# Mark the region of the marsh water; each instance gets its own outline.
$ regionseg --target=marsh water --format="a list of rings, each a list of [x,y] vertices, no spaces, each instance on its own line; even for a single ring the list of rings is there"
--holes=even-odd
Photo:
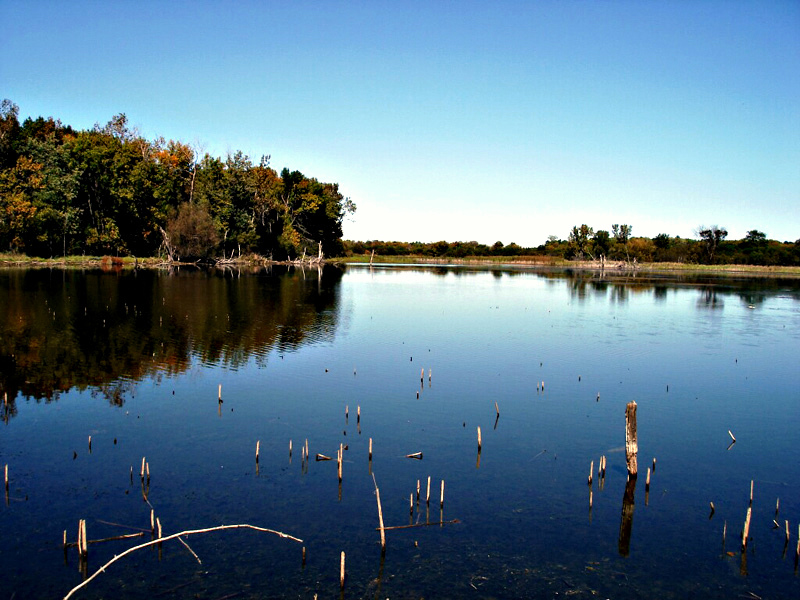
[[[800,287],[797,280],[677,277],[500,269],[353,266],[345,268],[151,271],[0,270],[0,385],[7,398],[0,427],[0,466],[8,464],[9,488],[0,512],[0,598],[59,598],[124,549],[150,540],[151,508],[165,535],[221,525],[252,524],[301,538],[303,543],[254,530],[226,530],[184,537],[192,552],[175,539],[128,554],[74,595],[78,598],[582,598],[798,598],[800,583],[795,556],[800,518]],[[637,402],[639,478],[628,484],[625,457],[625,406]],[[79,519],[86,519],[89,540],[142,532],[139,537],[89,545],[86,565],[61,537],[76,541]],[[375,488],[378,484],[385,526],[415,526],[387,531],[385,556],[381,551]],[[750,539],[743,554],[741,536],[753,481]],[[340,553],[346,554],[346,582],[340,592]],[[338,481],[336,456],[343,446],[342,483]],[[149,483],[139,478],[143,457],[150,471]],[[608,460],[604,478],[596,472],[602,455]]]

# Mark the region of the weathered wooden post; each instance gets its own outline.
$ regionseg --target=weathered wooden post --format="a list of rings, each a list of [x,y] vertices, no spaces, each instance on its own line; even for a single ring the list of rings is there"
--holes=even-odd
[[[637,430],[636,411],[637,405],[635,401],[632,401],[627,404],[626,409],[626,458],[628,474],[629,478],[636,478],[638,470],[637,463],[638,444],[637,435]]]

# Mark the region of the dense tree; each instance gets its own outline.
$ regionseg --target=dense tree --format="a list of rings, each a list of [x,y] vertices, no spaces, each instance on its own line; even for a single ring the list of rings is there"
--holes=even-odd
[[[594,253],[598,256],[607,257],[611,248],[611,238],[609,232],[606,230],[598,230],[592,239],[594,248]]]
[[[653,241],[656,247],[661,250],[667,250],[670,246],[670,239],[668,234],[664,233],[660,233],[653,238]]]
[[[79,133],[51,118],[26,119],[20,127],[17,106],[7,99],[0,104],[0,250],[20,251],[39,256],[82,253],[143,256],[156,254],[172,230],[171,248],[184,256],[254,252],[277,258],[295,257],[322,250],[329,255],[341,252],[342,220],[356,210],[355,204],[340,193],[338,184],[322,182],[286,168],[279,177],[266,156],[256,166],[241,152],[232,153],[224,160],[205,154],[202,158],[194,148],[182,142],[160,138],[150,141],[129,127],[126,114],[116,115],[107,123]],[[178,231],[191,229],[193,223],[205,231],[203,248],[188,250],[176,242]],[[211,236],[206,216],[214,230]]]
[[[173,260],[190,260],[207,258],[216,247],[219,241],[212,219],[205,205],[187,203],[181,205],[175,217],[168,221],[165,242],[168,251]]]

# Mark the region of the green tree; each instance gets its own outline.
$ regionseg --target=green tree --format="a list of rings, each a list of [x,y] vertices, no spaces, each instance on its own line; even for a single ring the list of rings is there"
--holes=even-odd
[[[670,246],[670,238],[668,234],[664,233],[660,233],[652,239],[656,248],[662,250],[667,250]]]
[[[626,262],[630,262],[630,256],[628,250],[628,242],[632,233],[632,226],[627,224],[612,224],[612,233],[617,244],[622,245],[625,251]]]
[[[611,240],[609,232],[605,230],[598,230],[592,239],[595,254],[599,256],[608,256],[611,246]]]
[[[0,169],[12,168],[16,164],[17,158],[17,153],[14,148],[20,133],[20,127],[18,119],[19,107],[8,99],[3,99],[0,105]]]
[[[586,253],[590,254],[590,241],[594,233],[593,228],[583,223],[582,225],[573,227],[569,235],[570,250],[571,250],[572,256],[579,260],[583,258]]]

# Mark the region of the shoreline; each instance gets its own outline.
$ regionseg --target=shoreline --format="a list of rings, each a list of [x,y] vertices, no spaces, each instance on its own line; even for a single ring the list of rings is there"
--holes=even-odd
[[[117,270],[143,268],[150,269],[178,267],[231,267],[279,265],[290,266],[316,266],[320,264],[345,265],[370,265],[472,266],[514,268],[537,270],[569,270],[623,275],[638,274],[658,274],[673,275],[684,274],[717,276],[776,277],[800,278],[800,266],[770,266],[733,264],[709,265],[678,263],[644,263],[630,264],[623,261],[606,261],[604,266],[598,261],[571,261],[549,257],[522,257],[517,259],[502,257],[437,258],[413,256],[375,256],[371,262],[368,256],[348,257],[336,257],[319,261],[274,261],[253,255],[209,263],[189,262],[170,262],[160,258],[71,256],[55,258],[33,258],[22,255],[0,254],[0,268],[72,268]]]

